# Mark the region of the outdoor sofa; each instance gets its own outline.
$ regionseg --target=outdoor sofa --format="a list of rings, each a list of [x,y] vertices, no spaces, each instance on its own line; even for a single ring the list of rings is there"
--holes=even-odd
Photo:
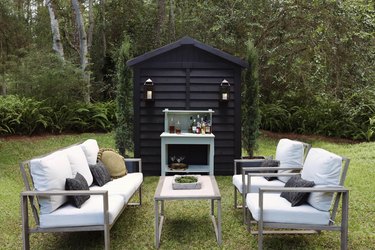
[[[96,140],[90,139],[82,143],[74,145],[51,153],[22,162],[20,166],[26,190],[21,193],[22,232],[23,242],[23,249],[30,249],[29,237],[30,233],[92,231],[104,231],[105,250],[110,248],[110,230],[127,205],[141,205],[141,186],[143,182],[143,175],[141,171],[141,159],[124,159],[128,170],[126,175],[112,180],[101,186],[97,185],[91,167],[97,164],[97,159],[99,148]],[[85,178],[89,190],[65,191],[66,179],[75,179],[75,177]],[[88,199],[78,208],[70,202],[73,198],[78,200],[84,196]],[[31,207],[31,212],[35,220],[35,224],[30,225],[29,219],[28,203]],[[137,203],[129,203],[130,199],[138,192],[138,199]]]

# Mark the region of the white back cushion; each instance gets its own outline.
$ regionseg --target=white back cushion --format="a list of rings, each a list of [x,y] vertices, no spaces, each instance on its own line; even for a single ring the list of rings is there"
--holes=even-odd
[[[290,140],[288,139],[281,139],[278,144],[277,146],[275,159],[280,161],[280,167],[300,167],[302,168],[304,156],[304,147],[302,142]],[[277,178],[281,181],[286,182],[288,181],[290,177],[285,176],[281,176]],[[290,171],[278,171],[279,173],[284,172],[292,172]]]
[[[96,164],[97,160],[97,156],[99,151],[99,147],[96,140],[92,139],[89,139],[87,140],[81,144],[82,149],[86,156],[87,161],[89,165],[93,165]]]
[[[71,166],[73,177],[79,172],[86,180],[89,186],[91,185],[93,181],[93,177],[92,175],[84,152],[80,145],[77,145],[70,147],[63,150],[66,154],[69,160]]]
[[[339,185],[341,169],[342,165],[342,157],[327,151],[323,149],[317,148],[312,148],[309,152],[307,156],[301,173],[301,177],[306,180],[313,181],[315,182],[316,187],[320,187],[335,186]],[[308,199],[308,203],[314,207],[320,210],[327,211],[330,209],[332,198],[333,197],[332,193],[327,193],[315,192],[310,194]]]
[[[30,167],[31,173],[33,180],[35,189],[38,191],[58,191],[65,190],[65,186],[66,178],[72,178],[72,172],[68,158],[64,152],[58,151],[42,158],[34,159],[30,161]],[[43,197],[39,197],[40,210],[41,214],[51,213],[67,201],[66,196],[55,196]]]

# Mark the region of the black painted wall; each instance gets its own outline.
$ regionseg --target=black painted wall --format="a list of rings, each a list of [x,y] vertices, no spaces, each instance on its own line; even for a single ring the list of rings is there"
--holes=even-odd
[[[147,175],[160,175],[161,149],[161,142],[160,135],[164,129],[164,114],[162,110],[166,108],[173,109],[181,109],[204,110],[211,109],[215,111],[213,115],[213,132],[215,136],[215,161],[214,165],[215,175],[228,175],[233,174],[233,159],[241,157],[241,116],[240,79],[242,67],[231,61],[190,44],[185,44],[169,50],[165,52],[138,62],[132,66],[134,74],[134,127],[135,157],[142,157],[143,173]],[[224,78],[231,84],[230,100],[226,103],[219,102],[219,87]],[[154,84],[154,102],[143,101],[143,84],[150,77]]]

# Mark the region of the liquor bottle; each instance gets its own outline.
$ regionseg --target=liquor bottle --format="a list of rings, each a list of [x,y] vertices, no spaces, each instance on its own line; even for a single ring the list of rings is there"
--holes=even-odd
[[[192,130],[193,126],[193,118],[194,117],[190,116],[190,125],[188,130],[190,130],[187,132],[192,133],[193,133],[193,128]]]
[[[203,118],[202,116],[201,121],[201,134],[205,134],[206,132],[206,123]]]
[[[192,133],[196,133],[197,124],[196,123],[196,119],[194,119],[192,125]]]
[[[197,124],[196,133],[199,134],[201,133],[201,124],[199,119],[199,115],[197,115]]]
[[[207,120],[206,127],[205,126],[206,134],[211,134],[211,121],[209,120]]]

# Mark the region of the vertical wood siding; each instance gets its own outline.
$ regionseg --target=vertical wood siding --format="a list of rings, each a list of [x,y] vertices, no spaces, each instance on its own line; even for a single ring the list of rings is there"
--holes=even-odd
[[[234,131],[240,127],[240,107],[235,107],[235,103],[240,106],[240,93],[240,74],[241,70],[239,66],[190,45],[186,45],[152,58],[136,65],[134,69],[134,94],[135,110],[135,157],[142,157],[144,174],[149,175],[160,175],[160,135],[164,129],[164,114],[162,110],[166,108],[183,110],[188,109],[198,110],[213,109],[213,132],[215,136],[215,174],[222,175],[233,173],[233,159],[240,157],[241,150],[240,131]],[[228,103],[220,103],[219,98],[219,86],[223,79],[228,80],[231,85],[230,99]],[[143,100],[143,83],[150,77],[154,84],[154,102],[148,103]]]

